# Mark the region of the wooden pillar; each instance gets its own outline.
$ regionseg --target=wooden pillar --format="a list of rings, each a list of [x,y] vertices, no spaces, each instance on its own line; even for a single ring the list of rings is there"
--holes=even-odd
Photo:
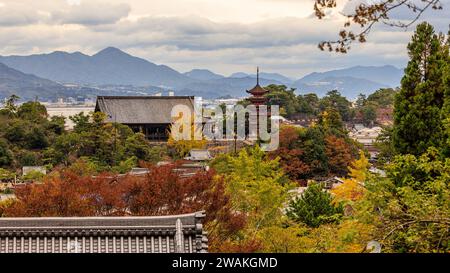
[[[182,223],[180,219],[177,219],[176,224],[175,243],[175,252],[178,253],[184,253],[184,235],[182,229]]]

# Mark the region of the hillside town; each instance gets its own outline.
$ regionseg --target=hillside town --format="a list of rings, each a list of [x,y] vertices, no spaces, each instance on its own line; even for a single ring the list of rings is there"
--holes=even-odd
[[[76,124],[73,117],[80,116],[88,116],[94,113],[103,113],[106,117],[105,122],[116,123],[127,126],[136,133],[142,133],[150,145],[159,145],[166,146],[169,138],[170,128],[173,123],[171,111],[175,105],[187,105],[192,112],[197,105],[207,110],[216,105],[231,107],[239,103],[253,103],[267,104],[269,99],[254,101],[255,95],[250,91],[250,98],[205,100],[198,98],[186,96],[175,96],[173,91],[168,97],[157,94],[153,96],[98,96],[96,102],[65,101],[61,99],[56,103],[35,103],[46,107],[44,115],[50,119],[55,118],[60,118],[64,120],[64,130],[73,131]],[[332,91],[321,101],[324,105],[329,98],[335,103],[341,102],[348,112],[352,112],[352,117],[345,124],[346,134],[362,148],[368,152],[369,159],[372,163],[376,163],[379,151],[375,144],[378,137],[383,130],[381,126],[388,126],[393,124],[392,110],[393,106],[393,101],[376,110],[372,119],[368,121],[361,117],[361,110],[357,101],[352,102],[343,97],[336,91]],[[227,139],[225,135],[222,139],[217,139],[198,148],[185,152],[185,160],[197,162],[201,161],[205,162],[204,167],[212,159],[211,154],[217,154],[217,151],[232,151],[236,152],[244,148],[254,146],[255,142],[249,141],[248,136],[235,142],[233,138]],[[15,188],[25,183],[34,182],[26,178],[32,175],[46,175],[47,171],[51,172],[48,166],[20,166],[23,169],[2,178],[2,192],[13,192]],[[313,126],[319,120],[315,114],[303,113],[284,117],[278,115],[281,126],[304,128]],[[256,88],[269,96],[273,96],[270,100],[278,101],[277,96],[282,96],[289,93],[284,86],[268,86],[266,90],[261,88],[257,82]],[[397,90],[379,90],[374,95],[382,92],[392,97]],[[2,199],[13,198],[14,194],[2,194]],[[287,100],[281,103],[282,110],[287,104],[296,102]],[[136,174],[133,170],[138,169],[137,165],[130,169],[130,174]],[[201,125],[203,130],[209,123],[205,122]],[[162,164],[166,161],[161,161],[157,164]],[[334,178],[330,176],[324,180]],[[210,120],[211,115],[205,119]],[[323,109],[327,106],[321,105]],[[281,92],[276,90],[281,88]],[[5,106],[7,102],[5,98]]]

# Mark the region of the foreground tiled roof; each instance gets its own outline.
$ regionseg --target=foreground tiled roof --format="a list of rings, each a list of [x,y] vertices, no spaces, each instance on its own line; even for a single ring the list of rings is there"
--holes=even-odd
[[[191,213],[193,214],[151,217],[103,217],[49,218],[0,218],[0,253],[127,253],[190,253],[207,252],[207,241],[206,234],[203,230],[202,220],[205,216],[203,212]]]

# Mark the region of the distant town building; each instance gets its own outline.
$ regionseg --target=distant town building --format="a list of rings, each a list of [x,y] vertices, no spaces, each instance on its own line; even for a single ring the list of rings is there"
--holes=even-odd
[[[317,177],[311,180],[308,180],[307,184],[315,183],[319,183],[322,184],[323,188],[327,190],[331,190],[344,183],[344,182],[341,178],[334,176],[336,177]]]
[[[370,171],[371,173],[379,175],[381,177],[386,177],[387,175],[385,171],[374,167],[372,167],[369,169],[369,173]]]
[[[303,127],[308,127],[312,124],[317,122],[317,118],[313,115],[304,113],[294,113],[290,118],[290,122],[294,123],[293,124],[293,125],[297,125]]]
[[[371,156],[372,157],[376,157],[379,151],[375,148],[374,144],[377,138],[380,134],[383,128],[379,127],[375,127],[369,128],[362,125],[360,125],[356,124],[353,128],[353,129],[349,134],[351,138],[364,145],[364,146],[369,152]]]
[[[86,115],[94,111],[94,107],[93,106],[89,106],[89,104],[81,105],[61,105],[49,104],[51,105],[46,105],[46,107],[49,117],[64,117],[65,119],[65,127],[67,130],[71,130],[74,128],[75,124],[69,117],[74,116],[82,113]]]
[[[195,161],[206,161],[212,159],[212,158],[208,150],[196,149],[194,149],[190,151],[188,156],[185,158],[186,160]]]
[[[208,251],[208,241],[201,222],[205,216],[204,212],[190,213],[192,214],[150,217],[89,217],[33,218],[0,218],[0,253],[203,253]]]
[[[276,116],[271,116],[270,119],[272,120],[276,120],[281,124],[291,124],[293,123],[289,120],[283,117],[283,116],[278,115]]]
[[[25,176],[29,174],[34,172],[35,173],[40,173],[44,175],[46,175],[47,171],[45,167],[43,166],[25,166],[22,168],[22,172],[23,176]]]
[[[132,169],[129,173],[130,175],[134,175],[136,176],[141,175],[145,175],[150,173],[150,170],[147,168],[132,168]]]
[[[344,183],[344,182],[341,178],[337,177],[332,177],[327,179],[323,181],[322,181],[324,188],[330,190],[335,188]]]
[[[135,132],[141,132],[145,135],[147,139],[155,141],[164,141],[168,139],[168,133],[170,126],[173,122],[171,114],[172,109],[177,105],[186,105],[194,114],[194,97],[190,96],[98,96],[96,104],[95,111],[105,113],[108,118],[108,122],[115,122],[129,126]]]

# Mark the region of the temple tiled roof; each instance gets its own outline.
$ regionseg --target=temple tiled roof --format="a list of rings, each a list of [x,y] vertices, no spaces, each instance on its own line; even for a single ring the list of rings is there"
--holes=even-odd
[[[187,106],[192,112],[194,108],[194,97],[188,96],[99,96],[97,99],[95,111],[100,111],[108,115],[108,121],[126,124],[169,124],[173,122],[171,115],[171,112],[174,106],[178,105]]]
[[[35,218],[0,218],[0,253],[14,252],[21,253],[56,253],[78,252],[85,253],[119,253],[123,252],[136,253],[189,252],[187,253],[207,252],[207,241],[206,234],[203,230],[202,220],[205,216],[203,212],[192,213],[193,214],[149,217],[99,217]]]

